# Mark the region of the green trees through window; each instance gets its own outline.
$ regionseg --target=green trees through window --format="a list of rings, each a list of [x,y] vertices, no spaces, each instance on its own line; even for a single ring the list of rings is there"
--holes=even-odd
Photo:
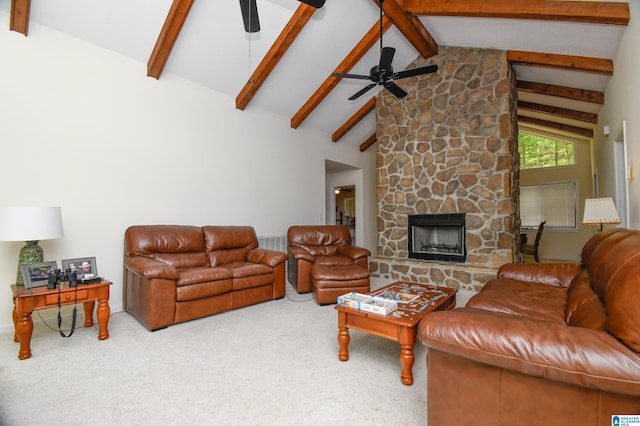
[[[529,169],[564,166],[575,164],[574,145],[571,143],[520,131],[519,134],[519,143],[520,165],[520,169]]]

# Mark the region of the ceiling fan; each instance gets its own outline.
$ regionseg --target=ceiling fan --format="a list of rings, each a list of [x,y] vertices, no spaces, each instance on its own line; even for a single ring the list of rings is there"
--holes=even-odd
[[[394,72],[391,65],[395,52],[395,48],[389,47],[383,47],[383,32],[382,23],[383,11],[382,6],[383,0],[379,0],[380,14],[380,59],[379,64],[371,68],[369,75],[365,75],[338,73],[331,73],[335,77],[368,80],[373,82],[368,85],[347,99],[352,100],[356,99],[377,85],[381,85],[398,98],[404,98],[408,93],[392,81],[396,80],[435,72],[439,69],[436,64],[398,72]]]
[[[260,27],[257,9],[256,0],[239,0],[242,14],[245,31],[250,33],[254,33],[260,31]],[[326,0],[298,0],[301,2],[309,5],[316,8],[321,8],[324,4]]]

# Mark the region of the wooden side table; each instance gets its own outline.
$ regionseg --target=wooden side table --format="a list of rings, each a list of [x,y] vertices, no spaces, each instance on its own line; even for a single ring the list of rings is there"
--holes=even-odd
[[[20,347],[18,357],[21,361],[31,357],[30,343],[33,330],[32,314],[34,310],[57,307],[59,295],[61,305],[70,305],[76,303],[83,303],[85,316],[84,327],[93,327],[93,312],[96,300],[98,301],[97,314],[99,329],[98,340],[104,340],[109,337],[108,328],[108,322],[110,314],[109,299],[109,290],[112,282],[104,280],[98,283],[86,284],[80,284],[76,287],[68,287],[68,282],[59,284],[60,289],[49,289],[45,287],[38,287],[27,289],[23,286],[11,285],[14,305],[13,318],[15,332],[14,337],[14,342],[20,342]]]

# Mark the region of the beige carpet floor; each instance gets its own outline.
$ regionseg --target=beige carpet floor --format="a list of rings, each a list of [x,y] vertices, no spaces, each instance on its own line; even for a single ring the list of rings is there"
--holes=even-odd
[[[97,341],[97,324],[92,328],[79,327],[71,338],[64,338],[44,325],[36,313],[31,347],[33,358],[21,361],[17,359],[18,345],[11,334],[0,335],[0,425],[114,425],[205,424],[234,425],[424,425],[426,421],[426,348],[419,343],[415,346],[414,385],[405,387],[400,380],[399,344],[356,331],[351,331],[350,358],[346,363],[338,360],[337,315],[333,305],[319,307],[309,294],[300,296],[289,286],[285,298],[149,332],[132,317],[124,312],[112,314],[109,324],[110,339]],[[63,327],[69,327],[69,318],[65,318]],[[82,324],[81,308],[78,323]]]

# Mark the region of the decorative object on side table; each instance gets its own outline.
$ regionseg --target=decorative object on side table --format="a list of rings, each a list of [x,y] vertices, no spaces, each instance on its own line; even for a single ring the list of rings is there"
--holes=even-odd
[[[26,241],[26,245],[21,250],[19,255],[16,280],[16,284],[22,286],[24,282],[20,265],[42,263],[44,259],[43,250],[37,243],[42,240],[62,238],[64,235],[60,207],[14,206],[2,206],[0,210],[0,241]]]
[[[85,258],[63,259],[62,262],[62,269],[65,270],[76,271],[78,282],[82,284],[95,282],[99,282],[101,279],[98,274],[97,270],[96,257],[83,257]]]
[[[57,262],[52,261],[50,262],[44,262],[32,264],[26,264],[20,265],[22,275],[24,282],[24,287],[28,289],[36,287],[48,286],[49,274],[57,269]]]

